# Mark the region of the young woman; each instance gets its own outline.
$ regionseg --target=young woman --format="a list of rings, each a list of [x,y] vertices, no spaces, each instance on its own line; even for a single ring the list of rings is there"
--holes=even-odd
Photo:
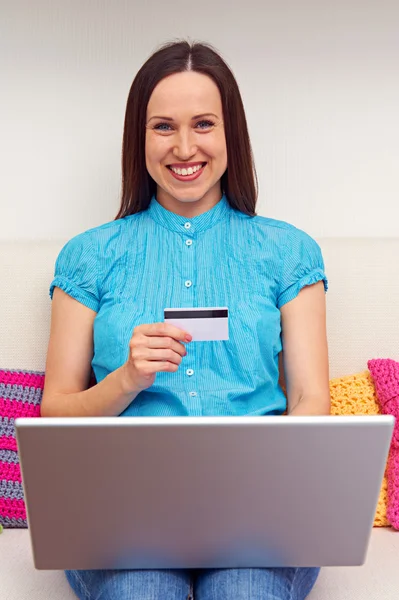
[[[72,237],[59,254],[50,291],[53,304],[44,393],[41,408],[43,416],[190,415],[280,415],[287,411],[289,415],[330,414],[325,307],[326,278],[320,246],[306,233],[285,222],[256,216],[257,182],[243,105],[234,75],[212,45],[182,41],[165,44],[148,59],[135,76],[127,101],[123,141],[121,206],[115,220]],[[314,585],[319,568],[286,568],[187,570],[66,571],[67,579],[79,598],[184,600],[304,599]],[[187,332],[163,322],[163,308],[228,306],[229,340],[191,343]],[[89,386],[92,369],[97,384]]]

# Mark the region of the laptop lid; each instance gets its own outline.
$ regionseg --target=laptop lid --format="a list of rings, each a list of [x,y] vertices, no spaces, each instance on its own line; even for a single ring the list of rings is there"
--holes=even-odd
[[[297,566],[357,565],[364,564],[393,431],[394,416],[258,417],[121,417],[16,419],[16,430],[34,561],[37,569],[190,568],[215,568]]]

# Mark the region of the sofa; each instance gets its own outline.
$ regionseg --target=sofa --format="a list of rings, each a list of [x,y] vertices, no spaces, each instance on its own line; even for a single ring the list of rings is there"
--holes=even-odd
[[[328,329],[331,378],[357,373],[367,369],[367,361],[372,358],[391,358],[399,361],[399,239],[327,238],[317,240],[322,248],[330,287],[327,296],[327,325]],[[49,332],[51,304],[48,293],[56,256],[66,240],[20,241],[0,241],[0,280],[1,284],[0,307],[0,369],[14,369],[44,371]],[[392,600],[399,596],[399,532],[390,527],[374,527],[371,534],[369,548],[365,564],[357,567],[323,567],[314,588],[309,596],[309,600]],[[38,571],[33,564],[28,529],[5,529],[0,536],[0,600],[67,600],[75,597],[68,585],[63,571]]]

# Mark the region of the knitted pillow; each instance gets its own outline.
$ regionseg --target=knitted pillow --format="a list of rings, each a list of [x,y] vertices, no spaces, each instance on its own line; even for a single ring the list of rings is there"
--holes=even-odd
[[[380,414],[381,412],[376,395],[375,387],[371,376],[368,370],[360,373],[330,380],[331,410],[331,415],[371,415]],[[386,469],[381,488],[374,521],[374,527],[385,527],[390,525],[389,518],[387,514],[388,495],[387,497],[388,478]]]
[[[40,417],[40,405],[43,393],[45,373],[26,370],[0,370],[0,527],[9,528],[27,528],[27,520],[16,439],[14,422],[17,417]],[[88,387],[96,385],[96,378],[92,369]]]
[[[7,527],[27,527],[26,513],[23,495],[22,483],[14,427],[14,421],[18,416],[25,417],[40,417],[40,405],[44,384],[44,373],[40,372],[11,370],[0,370],[0,525]],[[332,402],[331,414],[377,414],[381,412],[376,398],[375,389],[369,371],[363,373],[330,380],[330,391]],[[374,526],[390,526],[387,517],[387,480],[386,475],[383,481],[375,518]],[[93,375],[89,385],[95,385]]]
[[[382,413],[396,416],[393,436],[388,461],[388,501],[387,516],[391,524],[395,529],[399,530],[399,363],[391,359],[375,359],[368,361],[368,366],[375,385],[378,400],[380,407]]]
[[[15,434],[14,421],[16,417],[40,417],[40,405],[44,384],[44,373],[30,371],[0,370],[0,525],[6,528],[27,528],[27,522],[18,452]]]

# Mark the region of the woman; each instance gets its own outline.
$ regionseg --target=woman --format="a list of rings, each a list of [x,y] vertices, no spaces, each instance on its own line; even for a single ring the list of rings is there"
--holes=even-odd
[[[183,41],[164,45],[147,60],[134,79],[127,102],[123,141],[122,169],[123,183],[121,207],[115,220],[77,235],[64,246],[58,257],[50,292],[53,302],[42,416],[191,415],[279,415],[287,411],[289,415],[330,414],[325,313],[326,278],[320,248],[310,236],[288,223],[256,216],[256,176],[242,101],[233,73],[211,45]],[[129,571],[66,571],[67,579],[79,598],[131,599],[207,600],[271,598],[278,599],[304,599],[314,585],[319,568],[274,568],[270,569],[241,569]],[[190,344],[191,337],[184,331],[163,322],[163,308],[228,306],[229,340]],[[97,383],[90,387],[91,366]],[[282,390],[285,374],[287,399]]]

